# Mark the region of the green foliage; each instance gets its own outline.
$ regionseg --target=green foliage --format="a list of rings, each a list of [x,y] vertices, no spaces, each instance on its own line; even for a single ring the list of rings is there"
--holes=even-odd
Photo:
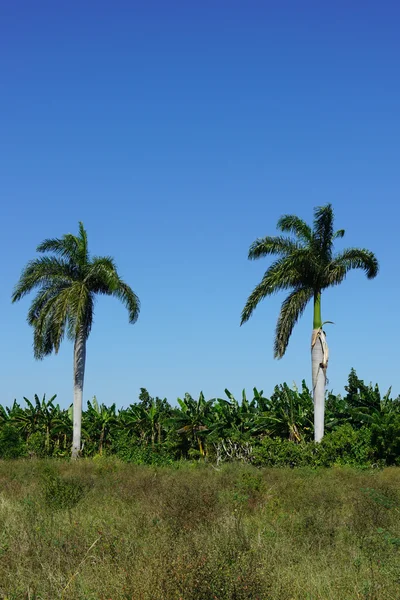
[[[389,465],[400,465],[400,413],[382,414],[379,419],[377,418],[370,424],[371,438],[371,443],[378,459]]]
[[[263,411],[257,418],[258,428],[267,432],[274,437],[278,436],[298,443],[304,440],[312,439],[313,431],[313,402],[311,393],[303,379],[301,393],[295,385],[292,389],[285,383],[275,387],[274,392],[269,401],[267,406],[267,410]]]
[[[173,464],[175,458],[174,454],[170,453],[165,446],[157,444],[153,446],[145,445],[141,444],[134,440],[133,440],[128,431],[122,432],[115,438],[112,449],[113,454],[123,461],[139,465],[148,465],[161,466]]]
[[[36,431],[27,438],[26,445],[26,449],[29,456],[34,457],[42,458],[51,455],[47,452],[46,441],[46,435],[40,431]]]
[[[276,386],[268,399],[261,390],[253,389],[253,395],[247,395],[244,389],[239,400],[226,388],[224,398],[206,399],[201,393],[196,401],[189,393],[178,401],[178,407],[172,407],[165,398],[152,397],[146,389],[142,387],[138,402],[117,411],[116,403],[108,407],[93,398],[83,413],[82,428],[84,443],[83,456],[92,457],[97,455],[116,456],[122,460],[136,464],[164,465],[184,459],[217,463],[236,462],[262,464],[273,466],[327,466],[340,464],[364,466],[373,465],[394,465],[400,463],[400,399],[390,397],[390,391],[381,397],[378,386],[367,385],[351,370],[345,396],[328,393],[326,401],[326,414],[327,432],[321,444],[313,444],[313,404],[310,391],[304,380],[300,388],[284,384]],[[51,400],[35,398],[34,402],[25,399],[26,407],[21,407],[16,401],[10,408],[0,407],[0,451],[4,456],[61,457],[69,455],[72,438],[72,409],[62,409]]]
[[[308,226],[305,222],[295,215],[286,215],[280,218],[277,225],[280,232],[292,234],[293,238],[280,235],[259,238],[250,246],[248,258],[252,260],[274,255],[278,257],[266,271],[262,280],[249,296],[241,315],[241,325],[248,320],[261,300],[280,291],[290,292],[283,302],[277,324],[274,346],[274,356],[279,359],[284,355],[294,326],[303,313],[309,301],[314,298],[320,307],[320,296],[323,290],[341,283],[351,269],[362,269],[370,280],[378,274],[378,263],[374,254],[366,249],[351,248],[334,255],[334,240],[344,236],[344,230],[333,231],[334,216],[332,206],[328,205],[315,208],[313,227]],[[320,308],[314,320],[314,328],[322,327]]]
[[[60,238],[44,240],[37,248],[38,253],[52,254],[35,259],[29,262],[22,272],[20,278],[13,291],[12,301],[16,302],[34,290],[38,290],[28,313],[28,322],[34,329],[34,356],[39,359],[53,352],[57,353],[65,334],[72,340],[83,333],[84,340],[89,336],[93,320],[95,296],[101,294],[113,296],[119,299],[128,309],[130,322],[134,323],[138,318],[140,307],[139,299],[132,290],[119,276],[113,259],[109,257],[91,257],[89,253],[87,232],[80,221],[78,235],[67,234]]]
[[[22,438],[17,428],[9,423],[7,423],[0,428],[0,459],[13,459],[25,456],[26,454],[26,447]]]
[[[254,449],[254,464],[261,466],[298,467],[304,466],[315,467],[327,467],[337,465],[368,466],[373,464],[374,460],[373,450],[371,446],[371,432],[366,428],[359,430],[354,430],[349,424],[345,424],[334,431],[325,435],[322,441],[317,444],[313,442],[303,442],[296,444],[286,439],[278,438],[264,438],[260,446]]]

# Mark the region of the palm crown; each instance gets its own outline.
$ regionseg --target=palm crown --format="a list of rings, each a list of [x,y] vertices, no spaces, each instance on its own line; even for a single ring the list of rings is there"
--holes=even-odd
[[[283,302],[276,328],[274,347],[274,358],[281,358],[285,353],[293,327],[304,311],[309,301],[314,297],[314,328],[322,327],[320,304],[321,293],[324,289],[341,283],[351,269],[363,269],[370,280],[378,274],[378,262],[374,254],[367,249],[350,248],[334,255],[334,240],[343,237],[346,232],[342,229],[334,232],[334,217],[332,205],[315,208],[312,228],[296,215],[285,215],[279,219],[277,226],[282,233],[290,233],[293,237],[281,236],[269,236],[257,240],[250,246],[248,259],[256,259],[271,255],[278,256],[265,273],[263,278],[250,295],[242,312],[241,325],[247,321],[260,301],[264,298],[282,290],[291,291]]]
[[[16,302],[34,289],[40,288],[28,312],[28,322],[34,329],[34,356],[40,359],[54,351],[57,353],[65,334],[73,341],[81,333],[87,340],[93,321],[95,294],[111,295],[118,298],[128,309],[130,322],[134,323],[138,318],[140,307],[139,299],[129,286],[119,277],[114,260],[110,257],[90,257],[88,249],[87,232],[80,221],[78,237],[68,233],[59,239],[47,239],[36,248],[39,253],[53,253],[53,255],[41,257],[29,262],[23,271],[13,293],[12,301]]]

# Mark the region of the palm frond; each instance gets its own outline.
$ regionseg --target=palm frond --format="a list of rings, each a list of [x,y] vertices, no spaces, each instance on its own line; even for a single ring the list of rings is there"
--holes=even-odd
[[[80,282],[75,282],[71,288],[70,291],[68,303],[69,310],[68,321],[68,337],[73,341],[79,333],[83,332],[85,338],[87,339],[90,333],[93,321],[94,305],[94,296],[84,283]]]
[[[240,325],[248,321],[261,300],[280,291],[289,289],[297,283],[296,277],[297,273],[293,270],[289,260],[285,258],[274,262],[265,273],[261,282],[257,285],[249,296],[242,311]]]
[[[64,285],[56,285],[48,284],[42,287],[32,302],[27,316],[27,321],[30,326],[35,326],[36,322],[39,317],[41,312],[45,309],[47,303],[52,301],[56,299],[59,293],[70,286]]]
[[[55,257],[43,257],[30,261],[22,272],[20,278],[13,291],[12,298],[13,303],[19,300],[37,287],[52,285],[65,282],[71,282],[73,279],[73,273],[70,266],[66,262]]]
[[[348,272],[353,269],[360,269],[364,271],[368,279],[372,279],[375,278],[379,270],[379,263],[374,253],[366,249],[349,248],[338,254],[337,254],[328,267],[327,278],[327,285],[336,285],[342,282],[345,278]]]
[[[129,321],[132,325],[137,321],[140,311],[140,301],[138,297],[130,287],[130,286],[121,280],[119,280],[118,287],[111,291],[111,295],[119,299],[124,305],[127,309],[129,314]]]
[[[241,315],[241,325],[247,322],[260,301],[266,297],[274,294],[279,291],[286,290],[303,285],[306,277],[305,273],[311,271],[313,265],[309,264],[307,250],[299,251],[288,257],[275,261],[266,272],[261,282],[257,285],[249,296]]]
[[[274,358],[282,358],[285,353],[289,340],[291,334],[294,326],[303,313],[309,301],[313,298],[314,292],[312,288],[304,287],[296,287],[283,302],[277,324],[274,346]]]
[[[46,239],[37,246],[37,252],[41,253],[52,252],[61,258],[66,259],[71,262],[75,262],[79,245],[79,239],[72,234],[66,234],[60,238],[50,238]]]
[[[60,328],[56,329],[54,315],[57,298],[54,298],[46,304],[45,310],[42,310],[39,316],[36,320],[34,328],[34,336],[33,345],[34,357],[39,360],[50,354],[54,351],[57,353],[65,332],[65,323],[62,323]]]
[[[340,229],[335,232],[332,237],[332,240],[339,239],[343,238],[345,235],[345,231],[344,229]]]
[[[253,260],[270,255],[276,255],[287,256],[297,251],[301,246],[295,241],[283,236],[268,236],[256,239],[251,245],[249,249],[248,256],[249,259]]]
[[[319,252],[321,257],[326,261],[330,261],[332,254],[332,244],[334,232],[333,227],[334,218],[333,209],[331,204],[326,204],[328,205],[317,207],[314,211],[313,244]]]
[[[112,257],[93,257],[87,270],[85,277],[85,283],[94,293],[109,294],[119,286],[119,279],[115,262]]]
[[[283,215],[278,221],[277,228],[286,233],[292,233],[296,235],[301,241],[306,243],[310,243],[312,239],[312,231],[308,224],[304,221],[295,215]]]
[[[80,221],[78,237],[68,233],[61,238],[50,238],[43,241],[37,248],[38,252],[52,252],[56,256],[46,256],[30,261],[23,271],[12,295],[12,301],[16,302],[37,287],[38,292],[32,303],[28,312],[28,322],[34,329],[34,356],[40,359],[54,351],[57,352],[66,332],[71,340],[82,334],[87,339],[92,327],[94,310],[95,294],[115,295],[127,308],[129,313],[129,320],[132,324],[137,320],[140,308],[139,299],[129,286],[120,279],[114,260],[110,257],[96,257],[91,261],[88,246],[87,232]]]
[[[88,263],[90,259],[89,254],[87,233],[84,227],[83,222],[79,221],[79,228],[78,245],[77,249],[80,265],[84,265]]]

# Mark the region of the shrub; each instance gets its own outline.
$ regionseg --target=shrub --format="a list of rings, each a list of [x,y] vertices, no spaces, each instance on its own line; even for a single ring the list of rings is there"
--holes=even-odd
[[[16,428],[11,425],[7,424],[2,427],[0,431],[0,458],[5,459],[12,459],[24,456],[26,455],[26,450],[25,445],[21,437],[19,432]]]
[[[254,449],[253,463],[259,466],[285,466],[290,467],[307,466],[316,467],[321,466],[326,467],[337,465],[368,466],[374,462],[374,453],[371,443],[371,432],[366,427],[355,431],[350,425],[346,424],[327,434],[319,444],[312,442],[302,442],[298,444],[279,438],[264,438],[260,446]]]
[[[26,447],[28,455],[42,458],[47,455],[46,441],[46,437],[44,433],[37,431],[29,436],[26,442]]]
[[[371,424],[370,433],[371,431],[371,443],[374,448],[376,457],[381,460],[385,461],[389,465],[400,465],[400,414],[396,413],[390,413],[382,416],[382,418],[377,422]]]
[[[349,424],[344,424],[325,436],[320,444],[315,445],[315,464],[323,466],[341,465],[364,466],[369,466],[375,462],[373,448],[371,442],[371,431],[366,427],[356,430]]]
[[[128,433],[122,432],[113,443],[111,451],[114,454],[123,461],[139,465],[147,465],[164,466],[172,464],[175,459],[174,455],[167,450],[163,445],[157,444],[153,447],[151,446],[138,444],[136,440],[132,440]]]
[[[53,510],[57,510],[70,509],[74,508],[85,495],[87,490],[87,485],[77,477],[62,478],[50,469],[45,469],[42,478],[42,490],[46,506]]]

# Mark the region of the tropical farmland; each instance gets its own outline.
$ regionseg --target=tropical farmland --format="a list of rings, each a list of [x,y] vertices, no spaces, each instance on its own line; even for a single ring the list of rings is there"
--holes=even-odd
[[[295,2],[179,0],[56,2],[6,1],[0,4],[1,85],[0,104],[0,177],[2,266],[0,296],[0,600],[400,600],[400,380],[399,376],[400,136],[399,2]]]
[[[315,209],[312,227],[294,215],[284,215],[277,224],[282,235],[257,239],[250,248],[249,259],[278,256],[250,295],[242,312],[242,324],[248,321],[260,301],[279,291],[286,291],[276,329],[274,357],[283,358],[293,329],[308,303],[313,302],[313,323],[311,340],[312,386],[278,384],[269,396],[256,387],[236,398],[227,387],[221,397],[192,396],[188,391],[173,404],[142,387],[138,399],[125,407],[99,403],[95,397],[83,405],[86,344],[93,325],[95,298],[99,295],[113,296],[125,305],[131,325],[139,318],[140,299],[120,276],[113,258],[90,256],[87,231],[80,222],[78,234],[43,240],[36,250],[44,256],[29,261],[13,291],[13,303],[36,290],[27,319],[32,328],[34,356],[40,360],[58,351],[65,335],[74,343],[74,397],[69,408],[59,406],[57,395],[26,397],[0,409],[0,516],[2,523],[0,578],[0,594],[4,599],[46,598],[175,600],[334,599],[397,599],[400,582],[400,474],[400,398],[362,379],[352,368],[342,394],[327,391],[328,347],[321,306],[324,289],[340,284],[352,269],[362,269],[370,280],[378,274],[378,261],[370,250],[351,248],[335,254],[334,241],[345,233],[333,227],[333,208],[329,205]]]

